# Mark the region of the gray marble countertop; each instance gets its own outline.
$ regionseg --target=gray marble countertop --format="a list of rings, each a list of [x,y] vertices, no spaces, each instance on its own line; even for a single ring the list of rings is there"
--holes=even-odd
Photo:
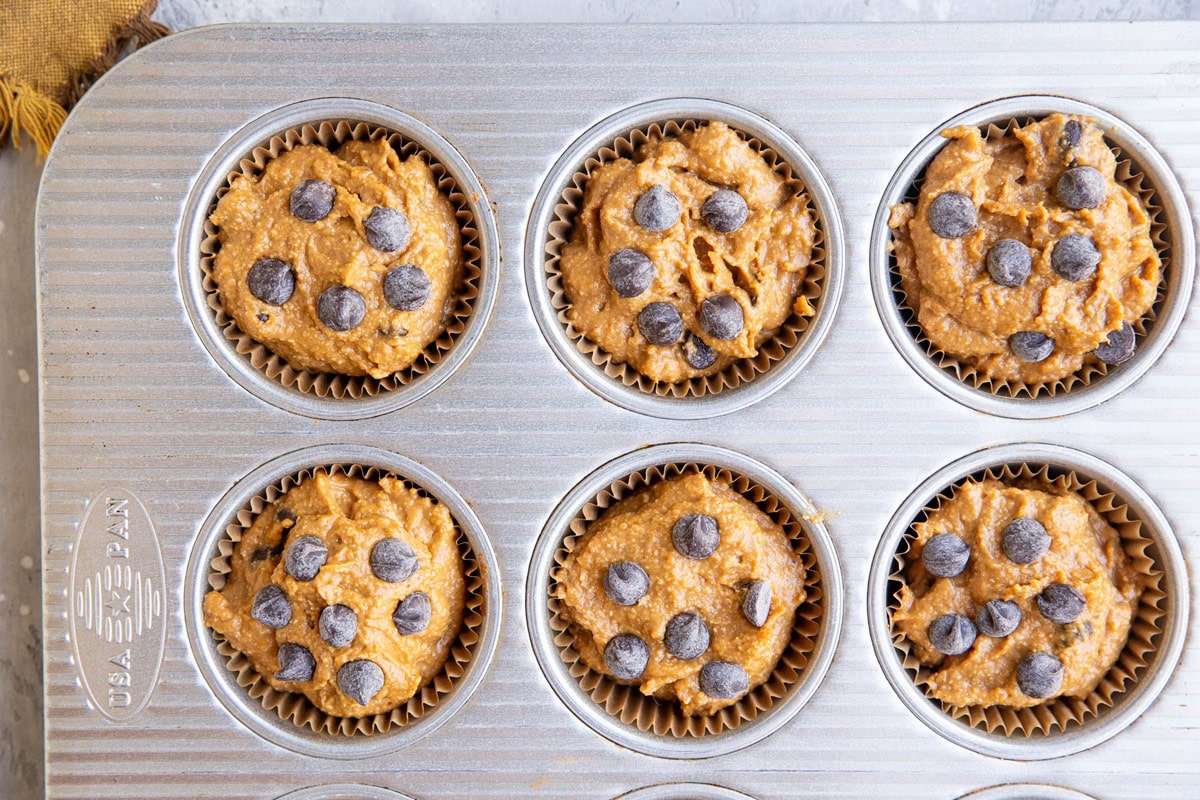
[[[34,262],[34,209],[41,168],[31,148],[0,151],[0,296],[6,299],[0,319],[0,642],[0,707],[6,711],[0,727],[0,799],[21,800],[42,797],[41,619],[37,399],[37,352]],[[1009,0],[1005,2],[979,2],[975,0],[847,0],[699,0],[655,2],[640,0],[462,0],[458,2],[397,3],[392,0],[362,0],[350,5],[316,0],[163,0],[155,17],[177,30],[219,22],[237,21],[446,23],[465,22],[849,22],[1109,20],[1136,19],[1200,19],[1200,0]]]

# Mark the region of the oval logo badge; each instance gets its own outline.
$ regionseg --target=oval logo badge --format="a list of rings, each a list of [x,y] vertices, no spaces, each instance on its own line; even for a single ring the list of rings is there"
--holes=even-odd
[[[70,580],[70,627],[76,667],[90,702],[103,716],[117,723],[130,720],[146,707],[157,681],[165,647],[165,576],[160,546],[152,522],[143,504],[130,492],[118,489],[101,492],[91,499],[80,526],[72,558]]]

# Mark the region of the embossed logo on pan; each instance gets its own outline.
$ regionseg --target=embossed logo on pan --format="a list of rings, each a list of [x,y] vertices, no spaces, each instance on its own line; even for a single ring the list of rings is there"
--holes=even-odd
[[[79,527],[70,570],[70,628],[76,668],[90,704],[105,717],[117,723],[130,720],[146,707],[157,681],[165,644],[164,606],[165,580],[163,561],[157,535],[145,507],[132,493],[118,488],[99,492],[90,502]]]

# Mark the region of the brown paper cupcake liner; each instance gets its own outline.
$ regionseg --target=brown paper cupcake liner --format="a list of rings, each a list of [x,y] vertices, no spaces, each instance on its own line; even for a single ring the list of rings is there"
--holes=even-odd
[[[908,330],[934,363],[965,384],[999,397],[1032,399],[1043,396],[1053,397],[1065,394],[1075,388],[1086,386],[1108,374],[1110,366],[1089,354],[1080,369],[1061,379],[1039,383],[1028,383],[988,378],[975,367],[936,347],[926,336],[917,319],[916,310],[907,304],[907,296],[902,287],[898,265],[889,241],[890,278],[894,297]],[[1135,341],[1141,341],[1152,329],[1165,297],[1171,253],[1168,227],[1162,216],[1163,209],[1154,186],[1145,186],[1145,174],[1129,159],[1124,157],[1120,147],[1110,142],[1109,146],[1117,158],[1114,180],[1141,199],[1149,218],[1151,240],[1161,261],[1160,280],[1155,300],[1146,314],[1131,323],[1136,333]],[[1001,126],[990,122],[984,131],[984,139],[1006,136],[1014,129],[1043,119],[1031,116],[1023,119],[1010,119]],[[916,204],[924,176],[923,171],[913,181],[902,202]]]
[[[1031,708],[956,706],[929,697],[951,717],[994,735],[1032,737],[1083,725],[1120,701],[1120,696],[1140,680],[1161,640],[1166,594],[1163,585],[1164,572],[1157,561],[1154,542],[1142,532],[1142,525],[1119,496],[1092,480],[1042,464],[1013,463],[989,468],[967,477],[939,493],[912,523],[921,521],[941,507],[966,482],[991,479],[1022,488],[1078,492],[1119,534],[1122,548],[1132,568],[1142,577],[1144,586],[1124,649],[1093,692],[1083,698],[1061,697]],[[891,616],[898,609],[897,593],[905,581],[906,557],[913,541],[911,526],[894,556],[894,568],[889,576],[889,624],[893,643],[901,656],[902,667],[923,690],[934,670],[918,661],[906,636],[891,624]]]
[[[200,263],[206,300],[225,338],[234,343],[236,351],[270,379],[284,386],[324,398],[350,398],[373,397],[409,384],[435,367],[463,333],[479,293],[479,282],[482,275],[482,252],[478,228],[466,196],[446,168],[418,143],[386,128],[345,120],[327,120],[278,133],[243,157],[215,196],[205,215],[204,238],[200,245]],[[316,372],[297,368],[243,331],[222,306],[213,272],[215,257],[220,248],[219,229],[209,218],[237,175],[256,178],[274,158],[301,145],[319,144],[333,150],[347,141],[374,141],[387,140],[403,160],[415,155],[427,162],[432,169],[438,188],[452,202],[459,227],[464,271],[445,330],[408,367],[384,378]]]
[[[393,710],[361,718],[333,716],[321,711],[303,694],[279,691],[269,684],[244,654],[234,648],[220,635],[209,629],[217,643],[216,650],[225,660],[226,667],[236,674],[237,683],[265,708],[280,718],[318,733],[351,736],[385,733],[397,727],[411,724],[425,715],[453,690],[476,654],[487,604],[483,569],[467,538],[460,530],[458,544],[464,563],[465,597],[462,628],[441,671],[419,689],[410,699]],[[211,560],[208,581],[210,589],[221,591],[231,570],[231,557],[235,546],[264,509],[294,487],[319,472],[373,480],[394,475],[378,468],[351,464],[305,469],[284,478],[255,495],[226,528],[226,534],[218,543],[216,556]],[[401,478],[407,486],[432,499],[420,486]]]
[[[682,122],[672,120],[646,125],[629,132],[593,154],[572,177],[554,209],[554,215],[549,225],[546,245],[545,277],[557,318],[576,347],[607,375],[627,386],[635,386],[644,392],[662,397],[701,397],[737,387],[766,372],[801,342],[810,322],[810,317],[794,313],[759,345],[757,356],[737,360],[718,373],[677,382],[656,381],[643,375],[626,363],[617,361],[570,322],[567,312],[571,305],[563,287],[560,257],[562,249],[570,240],[576,218],[582,206],[586,184],[595,168],[621,158],[633,158],[640,147],[650,140],[694,130],[709,120],[690,119]],[[734,128],[735,132],[750,144],[786,182],[793,194],[802,198],[814,221],[814,243],[811,259],[799,292],[819,314],[827,267],[823,220],[802,182],[794,174],[792,166],[761,140]]]
[[[728,469],[701,464],[682,462],[650,466],[613,482],[578,511],[556,553],[547,591],[552,639],[573,678],[598,706],[617,719],[642,731],[677,738],[705,736],[730,731],[764,713],[786,697],[799,684],[812,657],[824,620],[825,606],[821,570],[798,519],[788,507],[755,482]],[[792,637],[769,678],[736,703],[710,715],[686,716],[678,703],[643,695],[635,685],[623,684],[585,665],[575,648],[576,634],[563,614],[563,605],[554,592],[566,558],[590,524],[617,502],[660,481],[693,472],[701,473],[710,479],[723,481],[756,505],[783,529],[805,569],[806,598],[796,611]]]

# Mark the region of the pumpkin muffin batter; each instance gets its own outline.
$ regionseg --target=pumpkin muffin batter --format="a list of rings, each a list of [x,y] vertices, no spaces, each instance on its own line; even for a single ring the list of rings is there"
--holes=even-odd
[[[278,691],[303,693],[319,710],[337,717],[362,717],[388,711],[405,702],[440,671],[461,628],[464,604],[464,568],[455,525],[447,509],[389,476],[376,481],[319,472],[264,509],[234,548],[230,573],[223,590],[208,592],[203,603],[205,621],[234,648],[245,654],[261,677]]]
[[[322,145],[301,145],[273,159],[257,179],[238,175],[210,218],[217,227],[221,245],[213,263],[221,304],[242,330],[301,370],[383,378],[407,367],[445,330],[463,273],[461,234],[451,202],[440,192],[430,166],[416,154],[402,161],[387,141],[346,141],[334,153]]]
[[[1096,689],[1125,646],[1142,588],[1140,578],[1128,564],[1117,533],[1082,496],[1072,492],[1016,487],[991,479],[964,483],[929,519],[914,525],[915,535],[892,623],[911,643],[915,656],[933,671],[925,688],[930,696],[954,706],[1005,706],[1015,708],[1036,706],[1060,696],[1083,698]]]
[[[816,227],[805,199],[789,191],[786,181],[744,140],[724,123],[713,122],[677,135],[652,138],[641,146],[633,159],[621,158],[597,167],[589,176],[570,242],[561,250],[561,270],[570,323],[618,362],[626,363],[651,380],[672,383],[719,372],[737,360],[756,356],[759,348],[792,314],[809,315],[815,311],[800,292],[812,255]]]
[[[1141,200],[1114,178],[1117,161],[1094,120],[1056,114],[1000,136],[986,138],[976,127],[958,127],[942,132],[949,141],[926,168],[918,201],[893,207],[889,223],[903,292],[923,332],[933,346],[977,370],[985,379],[1036,386],[1061,380],[1097,359],[1115,366],[1132,356],[1135,344],[1132,325],[1152,307],[1161,278],[1161,262],[1150,236],[1150,221]]]
[[[709,714],[734,703],[768,678],[791,638],[796,608],[805,600],[805,570],[781,528],[751,502],[724,483],[694,472],[662,481],[617,503],[588,527],[565,560],[552,591],[561,600],[579,656],[587,666],[620,682],[637,684],[643,694],[678,702],[687,715]]]

